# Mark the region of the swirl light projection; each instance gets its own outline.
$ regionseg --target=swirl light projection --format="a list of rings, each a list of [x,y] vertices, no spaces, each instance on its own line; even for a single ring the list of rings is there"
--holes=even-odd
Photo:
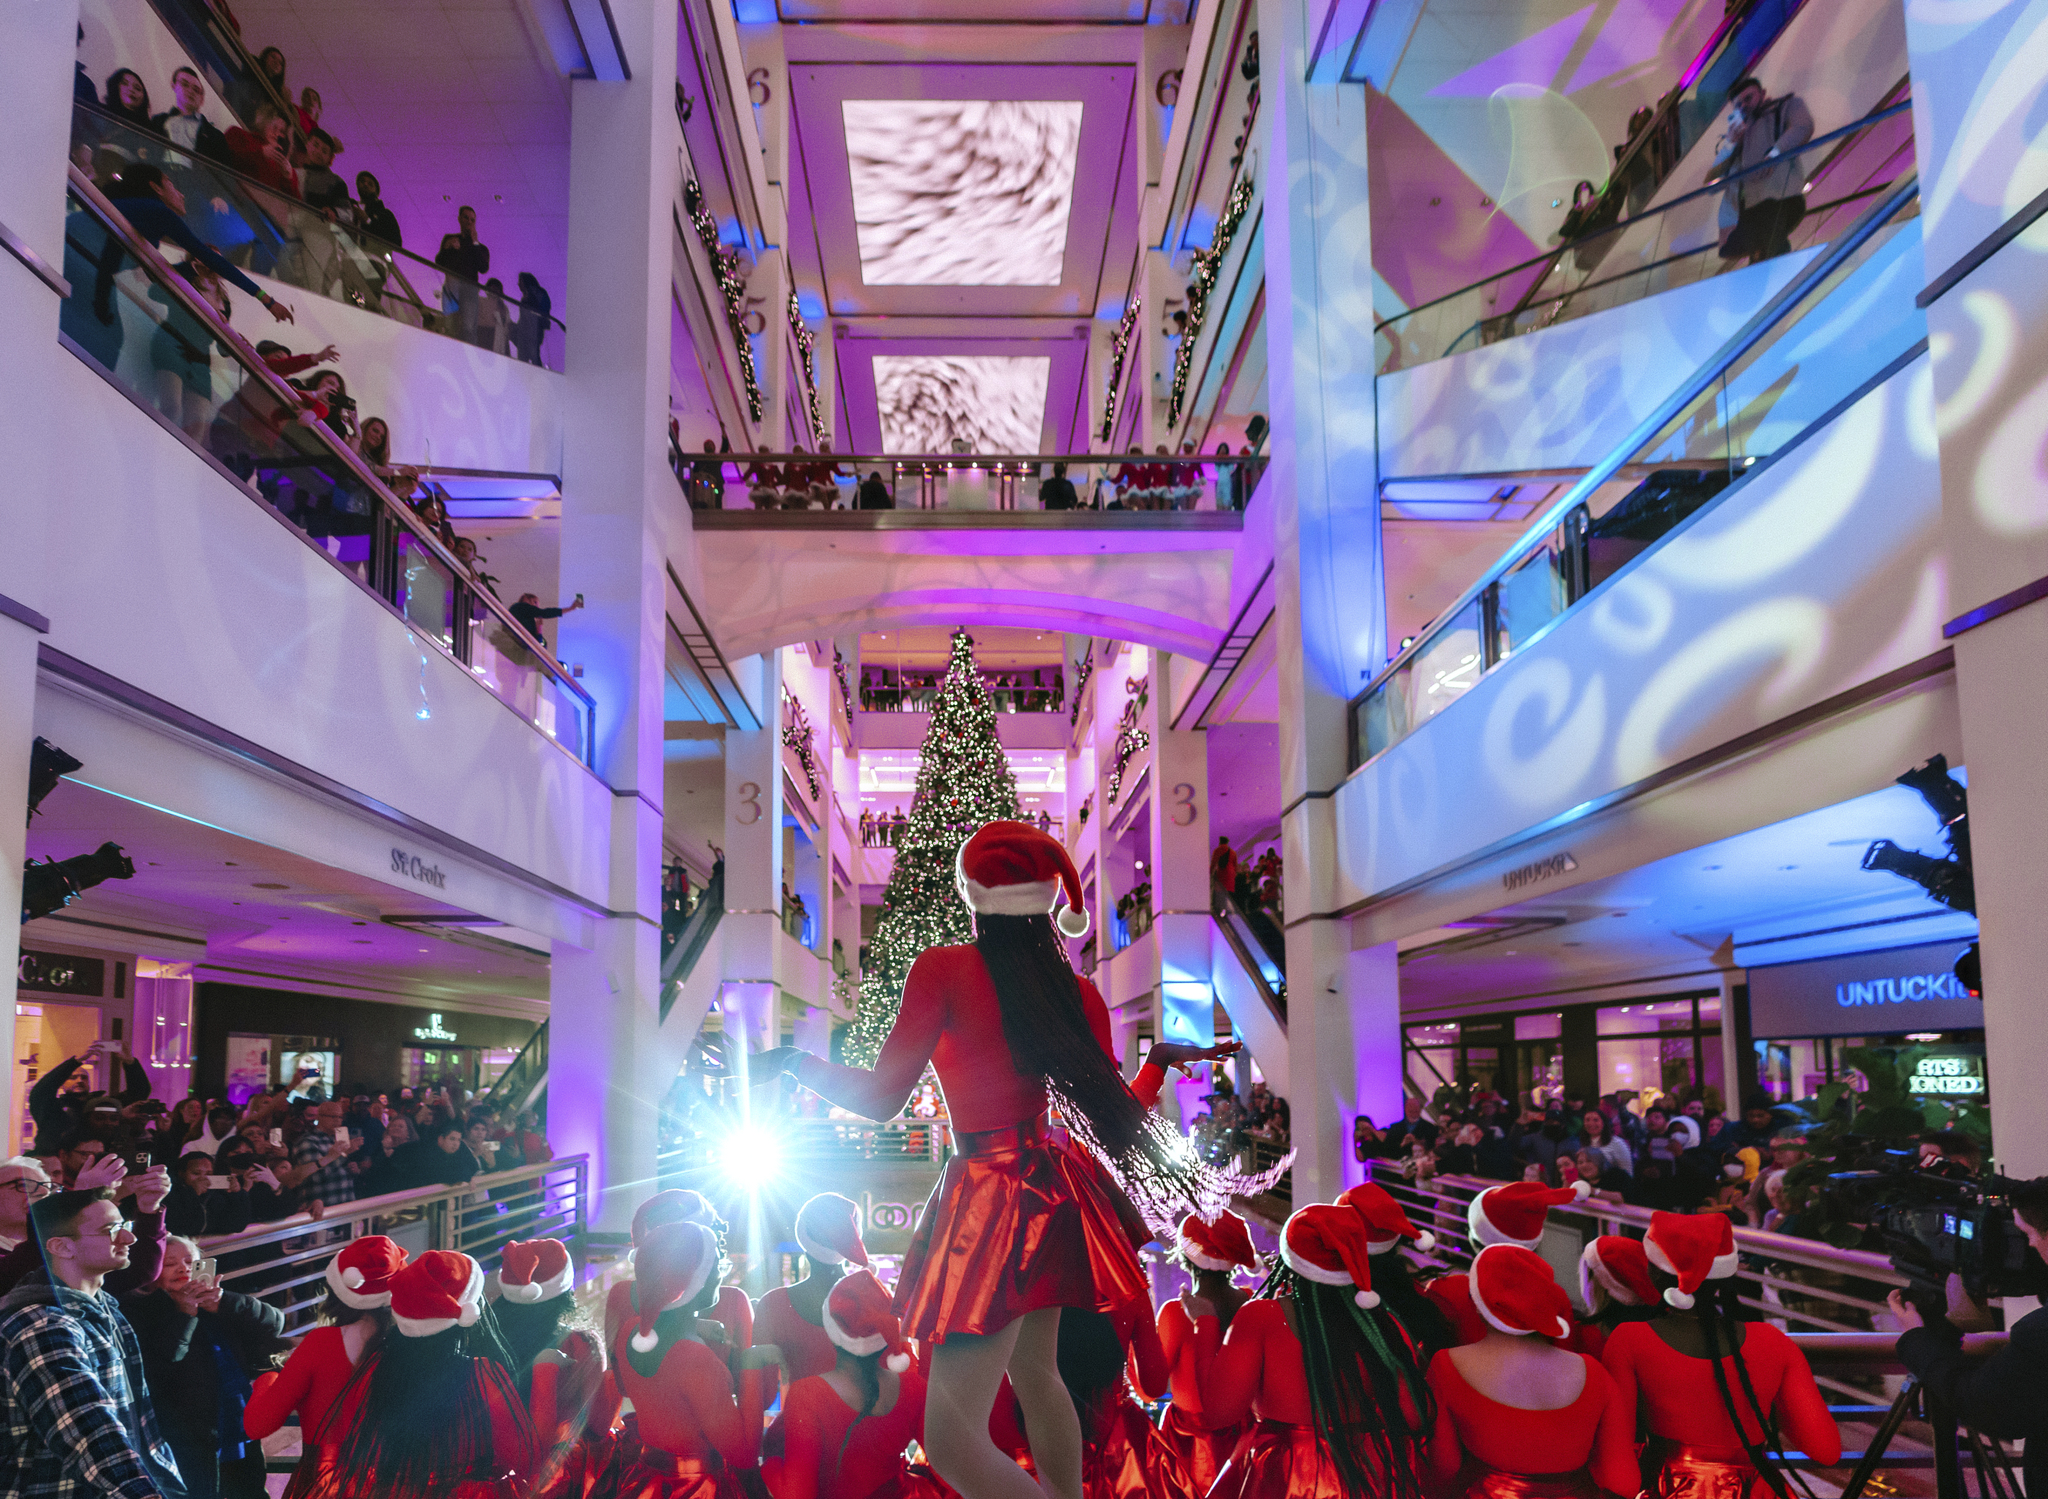
[[[1079,101],[983,101],[892,99],[843,101],[842,108],[862,276],[865,285],[1057,286],[1061,281],[1082,114]]]
[[[1028,453],[1040,450],[1050,372],[1050,357],[876,355],[873,364],[884,453],[944,453],[959,439],[969,452]]]

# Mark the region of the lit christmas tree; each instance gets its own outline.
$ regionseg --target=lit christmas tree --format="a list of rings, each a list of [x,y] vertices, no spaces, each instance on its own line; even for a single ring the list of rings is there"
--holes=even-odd
[[[928,947],[971,942],[974,935],[972,916],[959,895],[955,878],[956,856],[967,838],[989,821],[1020,817],[1015,780],[997,736],[993,703],[975,667],[971,636],[955,631],[946,675],[933,705],[931,725],[921,749],[917,782],[908,818],[898,836],[893,873],[884,893],[882,917],[870,942],[857,1014],[843,1041],[846,1062],[871,1067],[896,1018],[906,977],[914,960]]]

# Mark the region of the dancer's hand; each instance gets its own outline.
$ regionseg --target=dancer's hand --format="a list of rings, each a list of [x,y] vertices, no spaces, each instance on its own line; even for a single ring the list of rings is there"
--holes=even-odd
[[[1191,1075],[1189,1070],[1193,1064],[1204,1061],[1227,1060],[1242,1050],[1243,1043],[1233,1040],[1208,1047],[1198,1047],[1183,1043],[1159,1042],[1153,1045],[1147,1055],[1148,1064],[1165,1069],[1177,1067],[1186,1075]]]

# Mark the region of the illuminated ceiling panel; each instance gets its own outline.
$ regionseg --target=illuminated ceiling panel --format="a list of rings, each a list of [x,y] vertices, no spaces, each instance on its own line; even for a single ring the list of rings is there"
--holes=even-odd
[[[1049,356],[986,356],[875,355],[873,364],[884,453],[945,453],[962,441],[965,451],[1004,454],[1036,453],[1040,449],[1050,371]]]
[[[1079,101],[985,101],[891,99],[842,101],[862,279],[865,285],[1056,286],[1061,282],[1083,107]]]

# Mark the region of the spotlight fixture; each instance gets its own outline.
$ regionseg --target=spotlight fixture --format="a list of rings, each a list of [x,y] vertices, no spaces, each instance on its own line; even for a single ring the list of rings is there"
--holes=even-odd
[[[129,879],[135,875],[135,865],[117,843],[108,841],[93,852],[60,861],[28,862],[24,868],[22,919],[24,923],[62,909],[88,889],[110,879]]]
[[[1929,762],[1898,777],[1896,782],[1917,792],[1941,822],[1948,856],[1940,859],[1902,848],[1883,838],[1872,843],[1863,854],[1861,868],[1897,874],[1921,886],[1933,901],[1975,916],[1974,884],[1967,816],[1967,790],[1949,774],[1945,757],[1937,754]],[[1975,998],[1983,998],[1979,943],[1973,941],[1956,959],[1951,970],[1959,983]]]
[[[52,791],[62,777],[82,767],[82,762],[40,736],[34,739],[32,747],[27,816],[31,823],[43,799]]]

